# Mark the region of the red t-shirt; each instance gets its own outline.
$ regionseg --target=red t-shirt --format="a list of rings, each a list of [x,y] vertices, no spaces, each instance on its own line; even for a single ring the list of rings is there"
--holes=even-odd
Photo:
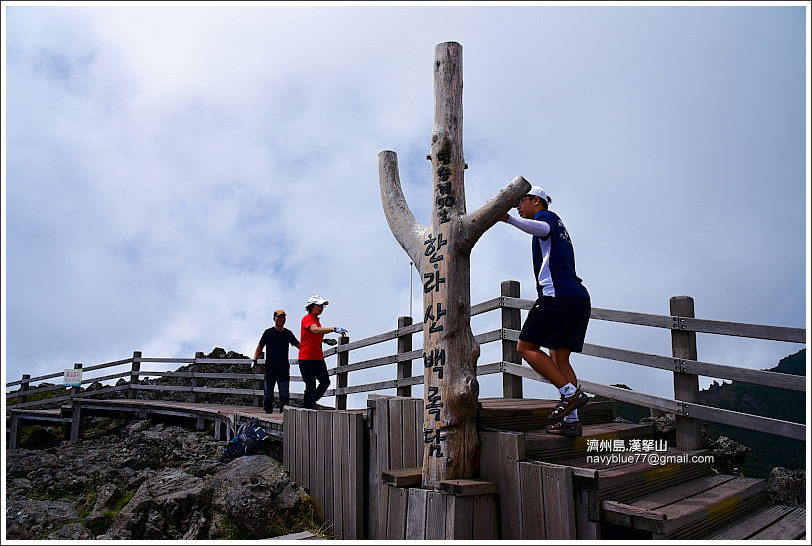
[[[318,327],[322,327],[318,319],[319,318],[308,312],[302,319],[301,324],[300,347],[298,357],[299,360],[324,360],[322,345],[324,334],[315,334],[308,328],[314,324]]]

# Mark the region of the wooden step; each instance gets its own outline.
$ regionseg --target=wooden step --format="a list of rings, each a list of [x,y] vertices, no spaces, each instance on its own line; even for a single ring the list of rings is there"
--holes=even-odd
[[[727,475],[713,475],[699,478],[624,502],[603,500],[601,520],[614,524],[651,532],[652,538],[685,539],[699,538],[726,525],[731,521],[763,505],[766,500],[766,482],[760,479],[738,477]]]
[[[624,501],[644,495],[712,473],[709,450],[683,450],[670,447],[664,452],[589,453],[576,458],[563,460],[557,463],[572,468],[575,487],[581,490],[588,509],[588,518],[593,521],[600,521],[601,502],[605,499]],[[616,459],[610,456],[617,455]]]
[[[759,509],[754,512],[736,520],[731,524],[704,537],[703,540],[797,540],[803,538],[805,534],[805,506],[774,505]]]
[[[480,429],[490,429],[520,431],[525,431],[541,429],[549,423],[547,417],[554,409],[559,400],[485,398],[480,400],[478,415]],[[613,417],[612,401],[605,401],[597,402],[593,401],[577,411],[582,424],[591,424],[613,422]]]
[[[556,462],[588,454],[589,440],[602,441],[645,439],[651,439],[653,434],[653,424],[603,423],[603,424],[583,425],[583,436],[579,438],[570,438],[546,433],[545,429],[525,431],[525,459],[547,462]]]

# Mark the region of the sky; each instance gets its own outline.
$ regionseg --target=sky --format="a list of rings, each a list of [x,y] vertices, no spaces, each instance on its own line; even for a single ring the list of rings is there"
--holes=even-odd
[[[670,296],[692,295],[698,318],[805,328],[809,311],[809,192],[808,13],[801,3],[763,6],[463,5],[188,4],[169,6],[135,4],[36,5],[10,2],[3,6],[3,371],[8,381],[132,356],[189,358],[218,346],[250,356],[276,308],[288,310],[288,325],[296,334],[307,298],[316,293],[330,300],[321,324],[347,328],[353,341],[395,329],[399,315],[422,321],[422,286],[387,224],[380,201],[377,154],[384,149],[397,151],[404,193],[418,221],[427,225],[431,209],[430,142],[433,118],[433,61],[435,44],[454,40],[463,46],[465,185],[468,211],[475,211],[518,174],[548,191],[574,242],[577,269],[596,307],[668,315]],[[523,298],[535,298],[529,236],[500,222],[481,237],[471,255],[471,302],[498,297],[501,280],[520,280]],[[698,360],[757,369],[769,369],[804,345],[698,334]],[[580,378],[672,398],[671,373],[574,354],[572,363]],[[591,321],[586,342],[670,356],[670,331]],[[350,374],[350,385],[395,378],[393,365],[375,372]],[[525,397],[558,397],[551,386],[525,380]],[[474,334],[499,327],[499,312],[472,319]],[[501,378],[481,377],[481,397],[501,396]],[[351,356],[351,362],[395,352],[392,342]],[[483,346],[479,364],[500,360],[498,343]],[[365,395],[354,395],[349,407],[365,407]]]

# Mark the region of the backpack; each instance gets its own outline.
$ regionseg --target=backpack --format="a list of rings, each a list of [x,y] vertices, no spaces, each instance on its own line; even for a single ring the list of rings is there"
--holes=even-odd
[[[271,436],[262,428],[257,420],[252,420],[248,422],[240,424],[234,437],[229,441],[224,450],[221,461],[229,461],[244,455],[252,455],[258,453],[262,447],[262,443]]]

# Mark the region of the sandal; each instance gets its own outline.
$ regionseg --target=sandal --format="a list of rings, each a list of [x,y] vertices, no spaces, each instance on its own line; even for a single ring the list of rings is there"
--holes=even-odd
[[[572,396],[567,398],[562,397],[553,411],[548,416],[548,420],[552,422],[556,422],[561,420],[573,411],[582,407],[588,403],[589,399],[585,394],[584,395],[579,387]]]
[[[545,431],[550,434],[562,435],[569,438],[582,437],[583,431],[580,421],[570,422],[560,421],[545,427]]]

